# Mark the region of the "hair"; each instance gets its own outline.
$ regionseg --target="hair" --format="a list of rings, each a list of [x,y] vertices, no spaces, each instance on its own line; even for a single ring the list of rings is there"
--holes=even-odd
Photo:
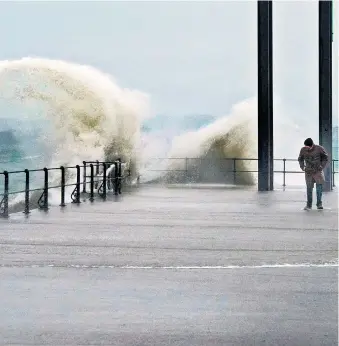
[[[311,138],[307,138],[304,142],[305,147],[306,146],[310,146],[309,147],[313,146],[313,144],[314,144],[312,139]]]

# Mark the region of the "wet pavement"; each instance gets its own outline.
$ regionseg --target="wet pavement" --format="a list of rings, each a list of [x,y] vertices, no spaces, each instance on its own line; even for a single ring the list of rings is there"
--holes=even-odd
[[[78,206],[69,204],[65,209],[51,208],[48,213],[34,210],[28,218],[20,213],[0,222],[0,297],[0,344],[37,345],[315,345],[337,345],[338,277],[338,192],[324,194],[325,211],[303,211],[304,191],[278,191],[263,193],[235,189],[207,188],[177,188],[146,187],[124,195],[118,201],[109,196],[106,202],[96,201],[92,204],[85,202]]]

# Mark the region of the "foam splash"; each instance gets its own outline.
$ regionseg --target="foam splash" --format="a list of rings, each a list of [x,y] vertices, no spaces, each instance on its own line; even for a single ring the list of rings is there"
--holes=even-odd
[[[46,144],[48,155],[46,166],[73,166],[83,161],[102,160],[112,161],[119,157],[128,164],[134,178],[141,173],[144,181],[152,181],[159,179],[169,182],[195,182],[234,183],[234,175],[225,171],[233,171],[233,161],[225,159],[240,158],[255,159],[257,155],[257,104],[255,98],[247,99],[235,105],[229,114],[198,130],[189,132],[177,137],[166,138],[167,144],[161,147],[161,138],[154,139],[150,133],[142,139],[141,130],[143,121],[151,115],[148,96],[144,93],[119,87],[112,77],[92,67],[56,60],[37,58],[25,58],[18,60],[0,61],[0,96],[4,99],[23,105],[25,110],[23,117],[31,117],[36,119],[37,115],[48,124],[39,141]],[[274,138],[278,140],[275,150],[275,154],[291,152],[295,155],[299,143],[293,123],[288,123],[283,115],[275,118],[279,131],[275,131]],[[256,181],[256,174],[249,172],[239,172],[237,176],[236,184],[254,185]],[[255,171],[257,166],[256,161],[246,161],[238,160],[236,164],[237,171]],[[281,136],[289,136],[289,148],[279,145]],[[50,177],[52,183],[56,184],[60,182],[59,172],[54,172]],[[74,182],[75,174],[73,169],[68,176],[68,182]],[[151,164],[150,158],[155,155],[158,159]],[[50,202],[59,203],[58,198],[53,199],[53,194]],[[185,158],[194,158],[189,163]],[[23,198],[19,196],[16,201]],[[66,191],[69,196],[71,191]]]
[[[198,130],[187,133],[174,139],[167,164],[170,171],[165,178],[170,181],[175,180],[179,182],[188,176],[196,181],[230,183],[234,183],[234,175],[232,171],[235,169],[242,172],[237,174],[236,184],[240,184],[251,185],[255,184],[255,176],[251,173],[246,171],[255,170],[257,153],[257,143],[254,129],[256,128],[257,120],[255,103],[255,99],[249,99],[241,102],[233,107],[230,114],[217,120],[211,124]],[[176,172],[185,170],[184,176],[176,173]],[[241,160],[233,161],[234,158],[249,159],[253,160]],[[177,159],[183,157],[187,158],[187,160]]]
[[[165,180],[181,183],[187,181],[188,176],[188,181],[245,185],[255,185],[257,181],[257,175],[258,139],[257,134],[258,118],[257,99],[253,97],[242,101],[233,106],[229,114],[198,130],[189,132],[174,138],[168,158],[164,164],[165,169],[170,171],[165,176]],[[280,100],[277,96],[275,100],[274,135],[274,157],[278,159],[296,159],[300,149],[302,134],[300,128],[288,116],[283,110]],[[303,175],[287,174],[287,185],[302,185],[304,181]],[[300,171],[298,162],[287,162],[285,169],[291,171]],[[274,171],[283,171],[283,160],[276,160],[274,164]],[[283,178],[282,173],[275,173],[275,184],[282,184]],[[238,171],[235,175],[234,170]]]
[[[118,156],[129,162],[135,159],[140,133],[141,121],[149,115],[148,96],[140,92],[120,88],[110,76],[106,75],[92,67],[79,65],[57,60],[34,58],[24,58],[20,60],[0,61],[1,96],[31,106],[33,101],[35,107],[43,107],[42,113],[51,125],[51,130],[46,136],[45,140],[53,142],[54,150],[49,164],[56,165],[73,165],[86,160],[103,159],[112,160]]]
[[[143,119],[149,116],[149,101],[147,95],[138,91],[120,88],[112,78],[92,67],[75,64],[62,61],[37,58],[25,58],[18,60],[0,62],[0,96],[4,99],[23,105],[27,113],[23,116],[36,118],[36,114],[40,114],[41,121],[47,124],[41,135],[40,142],[46,143],[47,150],[49,154],[45,165],[50,167],[73,166],[85,160],[102,160],[113,161],[119,158],[129,163],[132,174],[137,175],[137,162],[141,123]],[[50,180],[53,185],[60,183],[60,172],[56,171],[50,173]],[[23,208],[19,201],[24,198],[21,194],[12,201],[14,212]],[[67,183],[74,183],[76,170],[70,170],[67,176]],[[53,203],[59,203],[58,198],[59,193],[54,189],[49,200]],[[32,203],[36,204],[41,192],[31,195]],[[67,197],[71,194],[73,188],[67,188]]]

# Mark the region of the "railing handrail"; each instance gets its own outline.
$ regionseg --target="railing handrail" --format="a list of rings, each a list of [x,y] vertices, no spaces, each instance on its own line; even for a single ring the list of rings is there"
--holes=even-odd
[[[152,158],[149,160],[212,160],[215,158],[208,158],[186,157],[171,157],[169,158]],[[70,166],[50,167],[46,167],[38,169],[28,169],[29,172],[43,172],[45,168],[49,171],[56,170],[60,170],[60,167],[64,167],[66,169],[76,169],[77,165],[75,166]],[[100,161],[96,160],[98,161],[83,161],[83,165],[80,165],[81,168],[83,168],[88,164],[102,164],[104,163],[109,164],[113,164],[118,161]],[[236,157],[232,158],[218,158],[218,160],[226,160],[247,161],[258,161],[258,158],[239,158]],[[12,171],[0,171],[0,175],[4,175],[5,172],[9,174],[14,174],[25,173],[27,169],[21,169],[23,170]],[[277,158],[279,159],[274,159],[274,161],[291,161],[298,162],[298,160],[296,159],[291,159],[281,158],[283,159]],[[338,162],[339,160],[339,159],[331,159],[332,162]]]
[[[165,158],[161,157],[152,157],[154,158],[150,158],[150,160],[183,160],[187,159],[192,160],[208,160],[213,159],[215,158],[201,157],[169,157]],[[220,156],[219,160],[242,160],[246,161],[247,160],[257,161],[260,159],[256,158],[237,158],[239,157],[222,158]],[[274,158],[274,161],[293,161],[298,162],[298,160],[297,159],[281,158]],[[339,159],[331,159],[331,161],[339,161]]]
[[[107,194],[107,190],[113,190],[115,195],[121,194],[121,183],[130,173],[126,176],[122,174],[122,165],[124,165],[120,158],[115,161],[83,161],[81,165],[53,167],[49,168],[45,167],[40,169],[28,169],[13,171],[6,171],[0,172],[4,177],[4,189],[0,196],[4,197],[0,201],[0,215],[8,217],[9,203],[9,196],[17,194],[25,193],[25,208],[24,213],[28,214],[30,211],[30,192],[43,191],[38,201],[38,206],[42,209],[47,210],[49,206],[48,195],[48,191],[52,189],[61,188],[61,202],[60,206],[65,207],[65,188],[73,186],[75,187],[71,195],[72,202],[80,204],[80,193],[87,193],[87,186],[90,185],[90,201],[94,201],[94,190],[96,189],[98,194],[105,199]],[[236,183],[237,173],[258,173],[258,170],[249,170],[237,169],[236,163],[240,161],[258,161],[258,158],[221,158],[217,160],[226,160],[234,162],[232,170],[225,170],[224,173],[233,173],[234,183]],[[15,174],[21,174],[25,173],[25,189],[18,191],[9,191],[9,176]],[[185,169],[173,170],[169,169],[163,170],[152,170],[155,171],[180,172],[185,172],[188,177],[188,160],[199,160],[200,162],[206,160],[215,160],[215,158],[155,158],[158,160],[186,160]],[[290,171],[286,170],[286,162],[297,162],[297,159],[284,159],[274,159],[274,161],[281,161],[283,164],[283,170],[274,170],[274,173],[279,173],[283,174],[283,186],[286,187],[286,174],[304,173],[301,171]],[[44,183],[43,187],[35,188],[31,188],[30,172],[44,172]],[[61,184],[50,186],[49,175],[50,171],[61,171]],[[70,169],[76,169],[76,183],[66,183],[65,172]],[[334,186],[335,174],[339,174],[335,169],[335,162],[339,161],[338,159],[332,159],[332,181]],[[107,171],[111,165],[115,165],[114,170],[110,171],[107,177]],[[83,169],[83,179],[81,182],[81,169]],[[90,170],[90,175],[86,175],[88,167]],[[102,173],[99,171],[102,167]]]
[[[188,161],[195,160],[202,162],[203,161],[213,161],[217,160],[222,161],[233,161],[233,169],[229,170],[225,170],[224,173],[234,173],[234,183],[236,183],[236,173],[258,173],[258,170],[236,170],[236,163],[240,161],[258,161],[258,158],[210,158],[206,157],[202,158],[192,157],[182,157],[158,158],[160,157],[152,159],[157,160],[165,160],[163,161],[170,160],[168,161],[175,160],[186,160],[185,168],[181,169],[161,169],[149,170],[155,172],[186,172],[186,176],[188,173]],[[283,174],[283,187],[287,186],[286,185],[286,174],[300,174],[305,172],[299,171],[295,171],[289,170],[291,171],[286,170],[286,162],[298,162],[298,159],[276,158],[275,157],[274,161],[280,161],[283,165],[283,170],[274,170],[273,174],[274,173],[278,173]],[[335,175],[339,173],[339,172],[335,170],[335,162],[339,161],[338,159],[331,159],[332,165],[332,187],[335,187]]]
[[[5,171],[7,170],[0,172],[1,176],[2,175],[6,172],[9,174],[14,174],[25,173],[26,171],[27,170],[30,172],[42,172],[46,169],[49,171],[56,170],[60,170],[61,167],[64,167],[66,169],[76,169],[77,165],[73,166],[68,166],[50,167],[46,167],[37,169],[25,169],[14,171]],[[109,164],[113,164],[116,162],[122,162],[118,160],[116,161],[83,161],[83,165],[79,165],[81,169],[82,168],[88,164],[94,163],[99,164],[99,165],[104,163]]]
[[[81,184],[83,184],[83,189],[82,193],[86,193],[86,186],[90,183],[90,201],[94,201],[94,188],[104,200],[107,195],[107,188],[113,191],[115,195],[121,194],[121,187],[122,181],[128,177],[122,175],[122,166],[124,163],[119,159],[115,161],[94,161],[95,165],[91,162],[87,161],[83,161],[83,165],[53,167],[49,168],[45,167],[41,169],[29,169],[14,171],[5,171],[1,173],[4,177],[4,191],[0,194],[3,198],[0,202],[0,216],[9,217],[9,196],[17,194],[25,193],[24,206],[24,213],[29,215],[30,209],[30,192],[43,191],[37,202],[39,208],[46,210],[49,208],[48,193],[49,190],[59,188],[61,189],[61,207],[65,206],[65,187],[75,186],[71,196],[72,202],[80,204]],[[20,191],[9,191],[9,175],[19,173],[25,173],[25,189]],[[31,189],[30,184],[30,172],[44,172],[44,183],[42,188],[35,188]],[[60,185],[56,185],[50,186],[49,176],[48,172],[58,169],[61,173],[61,181]],[[76,169],[76,183],[66,183],[66,179],[65,175],[67,169]],[[112,169],[107,176],[107,170],[114,164],[114,172]],[[83,170],[83,181],[81,181],[81,167]],[[87,168],[90,168],[90,176],[87,175]],[[100,173],[100,166],[102,169],[102,173]],[[87,178],[91,179],[87,183]],[[96,172],[93,171],[95,167]]]

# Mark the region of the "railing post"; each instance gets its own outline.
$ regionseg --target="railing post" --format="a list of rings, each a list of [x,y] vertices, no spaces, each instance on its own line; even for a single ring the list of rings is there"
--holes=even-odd
[[[86,193],[87,176],[87,175],[86,162],[87,161],[83,161],[83,193]]]
[[[235,186],[236,182],[236,172],[237,174],[236,167],[236,163],[237,159],[235,157],[233,160],[233,181]]]
[[[122,177],[122,163],[120,157],[118,160],[118,193],[121,194]]]
[[[78,165],[76,165],[76,197],[74,202],[78,204],[80,203],[80,197],[81,181],[81,177],[80,166]]]
[[[60,205],[61,207],[65,207],[66,206],[65,201],[65,167],[63,166],[60,167],[61,173],[61,203]]]
[[[3,172],[4,176],[4,196],[1,203],[1,208],[3,208],[3,216],[7,218],[8,218],[9,214],[9,210],[8,205],[9,207],[9,173],[6,171]]]
[[[94,200],[94,168],[93,164],[90,164],[90,201],[93,202]]]
[[[96,160],[96,175],[98,175],[100,170],[99,169],[99,162],[100,161]]]
[[[102,189],[103,187],[102,191],[103,191],[102,195],[103,199],[106,199],[107,189],[107,171],[106,164],[104,161],[103,166],[103,182]]]
[[[201,182],[201,174],[202,168],[203,167],[203,172],[204,172],[205,167],[204,168],[206,160],[207,159],[204,159],[200,157],[198,160],[199,164],[198,163],[198,168],[199,168],[197,172],[198,173],[197,178],[197,182]],[[195,161],[197,161],[196,159]]]
[[[286,185],[286,158],[284,158],[283,161],[283,187],[287,186]]]
[[[332,179],[332,186],[335,187],[335,160],[332,160],[332,176],[333,174]]]
[[[43,168],[44,174],[44,181],[43,198],[43,205],[41,207],[42,209],[47,210],[48,210],[48,190],[49,186],[48,175],[48,168],[44,167],[46,168]]]
[[[119,185],[119,175],[118,162],[116,162],[118,161],[114,162],[114,192],[115,195],[118,195]]]
[[[186,156],[185,161],[185,179],[187,184],[189,183],[188,170],[188,159]]]
[[[29,208],[29,201],[30,183],[30,179],[29,170],[27,169],[25,169],[25,203],[24,214],[28,214],[30,213]]]

